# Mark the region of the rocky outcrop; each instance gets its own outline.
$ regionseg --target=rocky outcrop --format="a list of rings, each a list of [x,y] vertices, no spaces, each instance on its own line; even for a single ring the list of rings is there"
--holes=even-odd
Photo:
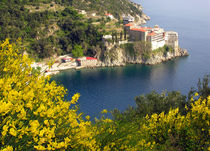
[[[161,53],[154,55],[153,54],[150,58],[143,61],[142,64],[154,65],[157,64],[170,60],[171,60],[177,57],[187,56],[189,55],[187,51],[188,50],[184,50],[180,48],[176,51],[174,52],[168,52],[165,54]]]
[[[176,58],[176,57],[187,56],[189,55],[187,51],[180,48],[174,51],[175,52],[170,52],[164,53],[160,52],[153,54],[151,54],[151,56],[147,58],[142,57],[142,55],[137,55],[139,56],[129,54],[127,51],[119,46],[113,45],[109,45],[105,51],[103,52],[103,56],[102,61],[97,65],[102,66],[123,66],[127,64],[127,63],[138,64],[142,64],[153,65],[157,64]]]
[[[139,25],[146,24],[149,19],[150,21],[150,17],[144,14],[140,15],[142,16],[136,16],[137,18],[135,22],[136,25]]]
[[[142,14],[141,15],[137,15],[135,16],[136,20],[135,18],[135,24],[138,25],[146,24],[147,21],[150,20],[150,17],[143,13],[143,8],[142,5],[132,2],[130,3],[132,4],[138,9],[141,11],[142,11]]]

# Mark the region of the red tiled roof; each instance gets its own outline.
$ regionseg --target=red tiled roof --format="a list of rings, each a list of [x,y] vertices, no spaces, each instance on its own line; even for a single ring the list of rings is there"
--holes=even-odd
[[[90,57],[86,57],[86,60],[98,60],[96,58]]]
[[[129,23],[124,26],[128,26],[126,27],[131,26],[133,25]]]
[[[138,31],[145,32],[147,31],[141,28],[132,28],[131,30]]]
[[[152,32],[147,35],[149,36],[154,36],[155,34],[155,32]]]

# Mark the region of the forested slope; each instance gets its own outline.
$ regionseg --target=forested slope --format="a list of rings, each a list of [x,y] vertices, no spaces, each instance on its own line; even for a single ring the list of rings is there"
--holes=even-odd
[[[23,39],[23,43],[30,55],[37,58],[44,58],[56,55],[66,54],[71,52],[75,45],[80,45],[83,47],[85,55],[93,56],[101,49],[103,49],[102,41],[102,37],[104,32],[102,24],[97,25],[93,25],[91,20],[78,13],[79,10],[84,10],[95,13],[99,16],[107,12],[112,13],[116,18],[120,18],[123,13],[128,14],[137,15],[141,15],[141,11],[135,6],[127,0],[122,0],[118,1],[114,0],[85,0],[81,1],[73,0],[0,0],[0,41],[9,38],[12,42],[19,38]],[[99,18],[100,23],[104,23],[104,19]]]

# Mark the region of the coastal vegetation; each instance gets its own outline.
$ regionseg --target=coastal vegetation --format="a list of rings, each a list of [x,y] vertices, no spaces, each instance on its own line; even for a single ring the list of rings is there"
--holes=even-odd
[[[32,11],[26,6],[30,4],[36,5],[32,2],[28,2],[4,1],[0,1],[0,19],[1,17],[0,26],[1,24],[0,30],[1,34],[0,36],[0,40],[4,40],[6,38],[10,38],[10,40],[14,41],[19,37],[23,39],[23,43],[30,55],[34,57],[40,58],[44,58],[52,56],[56,54],[59,55],[69,53],[74,49],[74,45],[81,45],[87,54],[93,55],[93,47],[100,46],[102,34],[98,32],[98,28],[94,26],[90,23],[71,6],[67,6],[61,10],[49,11],[51,10],[37,11]]]
[[[151,48],[151,44],[148,42],[143,41],[139,41],[137,42],[122,44],[121,47],[124,48],[127,54],[133,57],[137,57],[141,56],[142,58],[147,59],[149,58],[152,51]]]
[[[82,57],[83,55],[83,50],[81,46],[79,45],[75,45],[73,51],[72,49],[72,53],[73,57],[77,58],[78,57]]]
[[[120,47],[124,49],[127,55],[131,56],[132,57],[138,58],[139,56],[144,59],[146,60],[153,56],[154,55],[160,54],[166,56],[168,52],[173,53],[174,53],[174,49],[170,46],[168,46],[166,45],[155,50],[152,50],[151,47],[151,43],[143,41],[137,41],[139,42],[134,42],[130,43],[122,44]]]
[[[7,38],[6,40],[0,43],[0,149],[5,151],[8,150],[143,150],[141,151],[150,150],[205,150],[209,150],[209,117],[210,97],[209,76],[206,76],[203,81],[199,80],[198,86],[197,90],[192,89],[187,96],[183,95],[178,91],[168,92],[165,91],[160,94],[156,92],[152,92],[144,96],[142,95],[135,98],[136,103],[136,107],[130,107],[123,112],[116,110],[112,111],[113,119],[107,118],[107,110],[102,111],[102,117],[91,122],[89,116],[83,117],[82,113],[78,113],[78,106],[76,104],[79,98],[80,94],[75,94],[70,101],[64,99],[67,91],[64,87],[57,85],[54,81],[50,82],[50,77],[45,77],[38,72],[32,72],[31,61],[27,56],[20,53],[21,46],[9,42]]]
[[[72,0],[72,4],[75,8],[85,10],[88,12],[97,12],[95,13],[101,16],[105,14],[106,13],[111,13],[116,19],[120,20],[122,15],[125,14],[129,14],[133,16],[139,15],[140,16],[142,15],[142,11],[136,7],[128,0],[122,0],[118,1],[114,0],[85,0],[85,3],[82,3],[76,0]]]
[[[23,44],[30,56],[34,58],[48,58],[55,55],[61,55],[71,53],[75,45],[81,45],[84,50],[84,54],[88,56],[95,56],[97,52],[103,49],[102,40],[103,34],[107,33],[111,34],[117,32],[118,28],[121,30],[120,26],[121,22],[120,17],[122,14],[141,15],[141,10],[134,6],[130,1],[126,0],[117,1],[115,0],[86,0],[82,3],[77,0],[23,0],[19,1],[15,0],[0,0],[0,40],[8,38],[13,42],[20,37],[23,41]],[[104,15],[107,13],[112,13],[114,17],[119,20],[112,21]],[[82,10],[86,11],[88,15],[86,16],[78,13]],[[96,14],[96,16],[92,16],[92,14]]]

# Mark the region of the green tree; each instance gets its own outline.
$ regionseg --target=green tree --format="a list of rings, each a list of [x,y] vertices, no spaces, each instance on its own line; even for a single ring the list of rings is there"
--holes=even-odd
[[[134,44],[134,51],[136,56],[142,56],[143,59],[148,59],[150,57],[151,49],[151,43],[142,41],[140,41],[135,43]]]
[[[210,79],[210,75],[205,75],[202,81],[200,78],[197,85],[198,89],[198,91],[199,95],[205,97],[203,98],[207,98],[210,94],[210,85],[209,87]]]
[[[148,114],[158,113],[165,112],[167,113],[168,112],[170,108],[175,108],[179,107],[180,111],[183,112],[184,112],[185,108],[186,103],[187,104],[186,100],[186,96],[182,95],[181,93],[177,91],[167,92],[164,91],[160,94],[154,91],[152,91],[152,92],[144,96],[144,95],[139,96],[135,98],[135,101],[137,105],[137,114],[144,116]]]
[[[81,45],[75,45],[73,50],[72,51],[73,57],[77,57],[75,58],[80,57],[84,56],[83,51],[83,49]]]

